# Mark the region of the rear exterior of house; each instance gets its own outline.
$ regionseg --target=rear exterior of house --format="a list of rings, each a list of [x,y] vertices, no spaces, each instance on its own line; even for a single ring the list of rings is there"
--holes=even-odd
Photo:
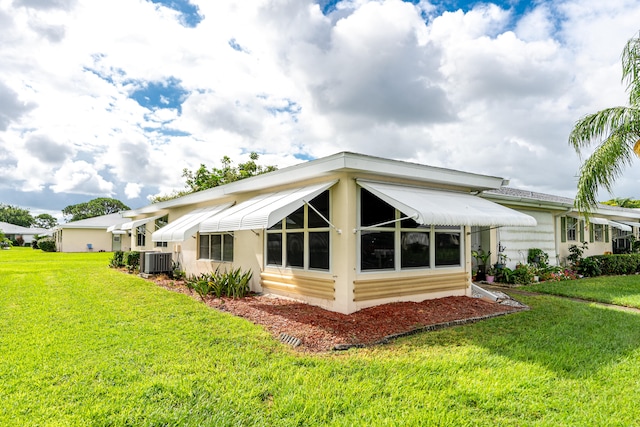
[[[118,231],[112,232],[113,229],[128,220],[119,213],[105,215],[61,224],[52,229],[52,234],[56,244],[56,250],[59,252],[97,252],[102,251],[109,252],[115,250],[130,250],[130,239],[127,233]]]
[[[535,218],[475,196],[477,192],[501,187],[503,179],[350,153],[339,154],[124,213],[132,222],[131,245],[133,249],[171,253],[173,262],[179,263],[189,276],[221,269],[239,268],[253,271],[252,290],[295,298],[336,312],[351,313],[370,306],[397,301],[415,301],[454,295],[470,295],[471,275],[471,227],[536,226]],[[166,225],[158,227],[158,219],[166,220]]]

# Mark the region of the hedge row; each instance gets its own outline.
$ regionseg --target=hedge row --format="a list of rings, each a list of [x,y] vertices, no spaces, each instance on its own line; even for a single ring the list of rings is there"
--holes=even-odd
[[[591,256],[586,258],[594,260],[597,264],[600,270],[600,274],[605,275],[626,275],[640,273],[640,254],[633,253],[635,254],[622,254],[600,255]]]

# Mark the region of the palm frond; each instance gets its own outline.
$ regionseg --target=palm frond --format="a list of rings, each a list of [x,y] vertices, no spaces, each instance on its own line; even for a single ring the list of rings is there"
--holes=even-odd
[[[622,173],[625,167],[631,164],[634,154],[633,147],[629,142],[625,134],[615,133],[597,147],[593,154],[584,162],[580,170],[580,174],[577,192],[574,204],[577,209],[586,216],[596,207],[598,203],[596,199],[599,189],[603,188],[610,192],[615,181]]]
[[[629,101],[631,106],[640,106],[640,32],[637,37],[630,39],[625,46],[622,53],[622,80],[626,85],[627,90],[629,94]]]
[[[595,142],[605,140],[615,133],[634,135],[640,133],[640,108],[618,106],[610,108],[604,109],[596,113],[590,114],[578,120],[569,136],[569,143],[579,155],[581,150],[591,145]],[[633,142],[637,141],[637,137]]]

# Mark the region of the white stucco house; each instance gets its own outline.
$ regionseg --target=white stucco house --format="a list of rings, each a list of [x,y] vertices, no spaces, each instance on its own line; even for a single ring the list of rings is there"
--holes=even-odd
[[[5,237],[11,240],[15,240],[20,236],[24,241],[24,245],[29,246],[35,240],[36,236],[42,236],[50,233],[50,230],[43,228],[30,228],[4,222],[0,222],[0,229],[5,235]]]
[[[95,252],[104,251],[108,252],[118,250],[131,250],[130,243],[131,240],[129,234],[125,231],[114,231],[120,225],[130,221],[122,217],[121,212],[61,224],[55,227],[51,231],[56,243],[56,250],[60,252]]]
[[[506,187],[497,189],[487,190],[482,193],[481,197],[528,215],[536,219],[536,225],[528,228],[517,227],[477,228],[473,230],[472,249],[481,248],[492,253],[491,263],[495,263],[499,252],[504,253],[508,259],[507,266],[512,268],[518,263],[526,263],[529,248],[540,248],[549,255],[549,260],[552,265],[566,265],[570,245],[582,246],[585,242],[588,248],[583,252],[585,256],[627,252],[633,239],[638,239],[640,231],[640,210],[616,207],[601,204],[592,212],[587,220],[575,209],[574,199]]]
[[[501,189],[506,182],[500,178],[351,153],[344,152],[123,213],[128,222],[112,228],[110,233],[130,231],[132,250],[166,252],[190,275],[214,271],[218,268],[240,268],[253,271],[252,290],[291,297],[341,313],[351,313],[366,307],[397,301],[415,301],[454,295],[471,295],[471,262],[472,231],[476,226],[491,229],[504,226],[526,230],[539,224],[533,216],[479,196],[482,192]]]

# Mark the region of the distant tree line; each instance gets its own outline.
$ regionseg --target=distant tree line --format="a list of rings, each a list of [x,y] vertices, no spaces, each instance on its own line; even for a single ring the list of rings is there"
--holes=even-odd
[[[0,222],[4,222],[20,226],[29,228],[33,227],[38,228],[54,228],[57,224],[57,219],[49,214],[40,214],[34,217],[30,214],[29,210],[15,206],[3,204],[0,204]]]

